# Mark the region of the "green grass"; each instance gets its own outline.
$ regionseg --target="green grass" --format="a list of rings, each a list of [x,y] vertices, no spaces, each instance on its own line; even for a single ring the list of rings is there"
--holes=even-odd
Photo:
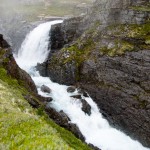
[[[22,95],[25,90],[26,92],[26,89],[24,89],[18,84],[17,80],[12,79],[11,77],[7,76],[6,71],[6,70],[1,67],[0,70],[0,149],[3,150],[70,150],[74,149],[79,150],[89,150],[90,148],[86,145],[76,138],[75,138],[73,134],[57,125],[51,120],[48,117],[44,112],[42,114],[38,115],[38,110],[32,108],[28,103],[23,97]]]

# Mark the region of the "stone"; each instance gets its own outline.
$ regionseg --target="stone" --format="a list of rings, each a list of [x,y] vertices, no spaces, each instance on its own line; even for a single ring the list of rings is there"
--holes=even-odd
[[[69,96],[76,99],[81,99],[82,98],[81,95],[72,95],[74,96]]]
[[[92,144],[88,144],[88,146],[92,148],[92,150],[102,150]]]
[[[86,100],[82,99],[81,101],[82,105],[82,111],[83,111],[90,116],[91,114],[91,107]]]
[[[71,93],[75,92],[76,88],[77,87],[71,86],[67,88],[67,92],[70,93]]]
[[[41,63],[37,63],[36,69],[38,70],[41,76],[46,77],[48,76],[47,71],[47,62],[42,63],[40,64]]]
[[[78,93],[83,94],[84,97],[89,97],[87,92],[85,92],[85,90],[80,88],[76,89],[78,90]]]
[[[45,93],[51,93],[51,89],[47,86],[43,85],[41,87],[41,91]]]
[[[40,95],[37,95],[38,99],[42,102],[48,103],[52,101],[53,99],[54,98],[48,97],[44,97]]]
[[[30,95],[24,95],[24,97],[33,108],[39,108],[40,106],[40,105],[37,99]]]
[[[85,138],[84,137],[77,126],[74,124],[70,123],[70,118],[62,111],[58,112],[54,109],[48,106],[47,107],[46,105],[45,110],[49,117],[55,121],[55,123],[56,123],[62,127],[66,128],[67,129],[72,132],[75,136],[83,141],[85,141]]]

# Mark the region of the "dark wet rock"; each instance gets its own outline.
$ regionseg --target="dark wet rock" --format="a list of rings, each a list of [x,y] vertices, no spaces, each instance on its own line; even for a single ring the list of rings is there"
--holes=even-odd
[[[43,85],[41,87],[41,91],[45,93],[51,93],[51,89],[47,86]]]
[[[33,108],[39,108],[40,106],[40,104],[37,99],[30,95],[24,95],[24,97]]]
[[[78,88],[77,91],[78,89],[78,93],[83,94],[84,97],[89,97],[88,94],[84,89]]]
[[[75,86],[71,86],[67,88],[67,92],[70,93],[71,93],[75,92],[76,88]]]
[[[52,51],[50,52],[52,52],[57,49],[59,49],[63,47],[64,43],[63,33],[61,29],[61,23],[53,25],[52,25],[50,33],[50,37],[51,37],[50,41],[51,45],[50,43],[51,49]]]
[[[76,137],[82,140],[83,141],[85,141],[85,138],[80,131],[76,124],[70,123],[69,122],[69,127],[70,131],[74,133]]]
[[[102,150],[92,144],[87,144],[94,150]]]
[[[82,98],[81,95],[72,95],[74,96],[69,96],[76,99],[81,99]]]
[[[62,111],[64,110],[62,110],[59,112],[62,117],[66,119],[64,120],[71,121],[69,117]]]
[[[10,46],[7,42],[7,41],[3,39],[3,35],[1,34],[0,34],[0,47],[3,48],[9,48]]]
[[[44,97],[40,95],[37,95],[38,99],[42,102],[47,103],[51,102],[53,99],[50,97]]]
[[[50,107],[46,106],[48,107],[45,107],[45,110],[49,117],[54,120],[57,124],[67,129],[72,132],[75,136],[83,141],[85,141],[85,139],[83,135],[81,133],[79,129],[75,124],[69,123],[70,119],[63,111],[58,112],[54,109]]]
[[[91,114],[91,107],[86,100],[82,99],[81,101],[82,105],[82,111],[83,111],[90,116]]]
[[[47,62],[43,62],[45,63],[40,63],[42,64],[38,63],[36,67],[36,68],[40,73],[41,76],[46,77],[48,76],[47,69]]]
[[[50,43],[51,48],[52,52],[51,50],[52,53],[61,48],[66,44],[67,44],[73,41],[76,36],[77,32],[78,26],[80,23],[82,19],[82,17],[70,17],[72,18],[68,18],[64,19],[63,23],[57,23],[59,24],[52,25],[50,33],[51,38],[50,41],[51,45]]]

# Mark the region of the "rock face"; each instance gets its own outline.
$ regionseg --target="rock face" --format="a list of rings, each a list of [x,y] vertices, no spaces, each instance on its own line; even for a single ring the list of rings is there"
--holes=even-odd
[[[73,37],[73,42],[66,40],[65,44],[70,43],[64,46],[63,49],[55,52],[50,57],[43,69],[52,80],[62,84],[73,85],[79,85],[89,93],[89,94],[98,105],[102,113],[109,121],[112,125],[122,130],[132,137],[140,141],[144,145],[150,147],[150,132],[149,128],[150,124],[150,53],[150,25],[149,21],[150,15],[150,1],[144,0],[96,0],[92,8],[90,8],[87,15],[80,21]]]
[[[150,122],[150,111],[149,107],[150,103],[150,91],[149,87],[150,81],[150,50],[144,50],[142,51],[126,53],[123,57],[111,57],[105,56],[97,58],[95,63],[93,60],[89,60],[85,61],[81,73],[81,79],[82,85],[88,92],[93,99],[98,105],[100,109],[103,114],[109,121],[112,125],[124,131],[128,134],[137,139],[141,141],[144,145],[149,146],[150,140],[150,134],[149,130]]]
[[[77,36],[75,36],[79,33],[77,33],[79,25],[81,22],[83,17],[81,16],[79,17],[68,18],[63,21],[63,24],[58,24],[52,25],[50,33],[51,40],[50,41],[51,49],[52,51],[55,50],[62,48],[64,45],[69,43],[73,41]]]

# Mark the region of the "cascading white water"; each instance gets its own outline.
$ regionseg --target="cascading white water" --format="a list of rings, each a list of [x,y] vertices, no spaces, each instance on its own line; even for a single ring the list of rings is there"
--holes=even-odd
[[[80,130],[85,137],[87,143],[91,143],[96,146],[104,150],[150,150],[150,149],[144,147],[137,141],[132,140],[131,138],[120,131],[116,129],[111,127],[108,122],[104,119],[100,113],[98,108],[91,98],[87,98],[82,95],[82,98],[86,100],[91,106],[91,115],[89,116],[83,112],[81,108],[82,106],[80,100],[75,100],[69,96],[74,95],[78,92],[76,91],[73,93],[67,93],[67,86],[58,84],[52,82],[49,78],[40,76],[38,72],[36,71],[34,67],[38,63],[42,63],[47,57],[49,52],[48,49],[49,31],[52,24],[60,23],[63,21],[54,21],[42,24],[37,27],[32,31],[27,36],[22,45],[18,53],[18,56],[14,56],[19,66],[30,74],[36,85],[39,93],[43,96],[48,96],[53,98],[53,101],[49,104],[58,111],[63,110],[68,116],[71,120],[71,122],[77,124]],[[46,85],[52,90],[51,94],[46,94],[42,92],[40,88],[42,85]]]
[[[49,33],[51,25],[58,23],[60,23],[63,21],[52,21],[54,22],[49,22],[42,24],[41,24],[37,27],[31,32],[29,33],[24,41],[21,46],[20,50],[18,52],[17,61],[21,68],[24,68],[26,70],[31,68],[31,66],[36,66],[37,64],[37,62],[42,63],[47,57],[49,53],[48,47],[49,39]]]

